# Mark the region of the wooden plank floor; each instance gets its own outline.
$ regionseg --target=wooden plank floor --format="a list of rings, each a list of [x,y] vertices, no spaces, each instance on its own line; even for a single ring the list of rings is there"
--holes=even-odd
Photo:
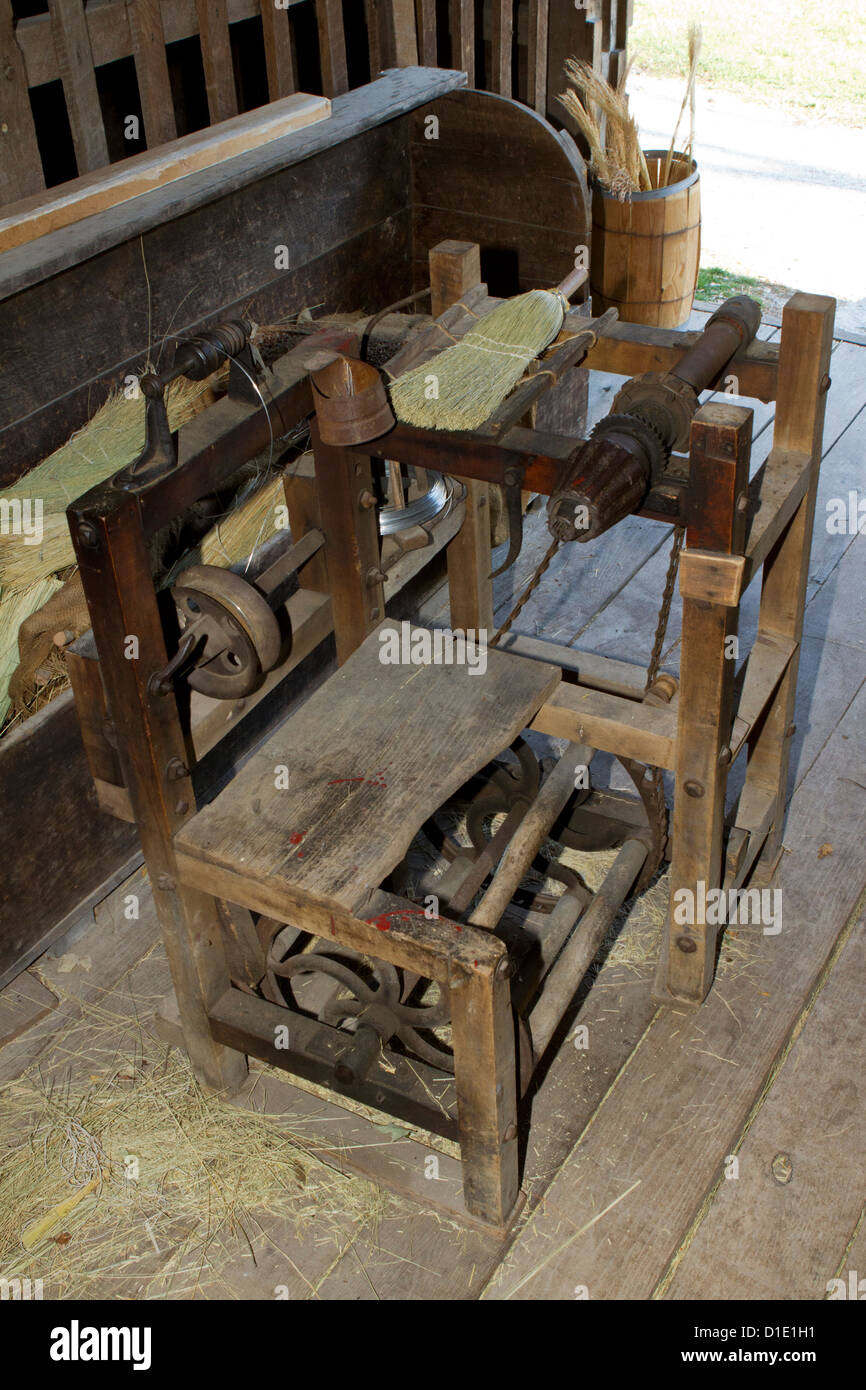
[[[860,487],[866,439],[866,347],[838,341],[834,350],[801,666],[784,857],[777,884],[782,894],[782,931],[774,937],[741,927],[706,1006],[697,1013],[653,1009],[649,996],[653,959],[647,944],[664,898],[664,879],[629,909],[619,940],[579,1008],[590,1046],[574,1046],[572,1012],[524,1108],[528,1132],[523,1175],[527,1205],[506,1242],[467,1227],[423,1201],[425,1148],[396,1133],[376,1128],[262,1070],[253,1073],[246,1102],[280,1111],[351,1166],[353,1145],[374,1143],[381,1170],[417,1199],[389,1198],[376,1229],[331,1229],[321,1242],[289,1218],[271,1224],[254,1260],[246,1249],[215,1279],[201,1278],[196,1297],[272,1298],[275,1285],[286,1285],[292,1299],[569,1299],[585,1288],[591,1298],[824,1298],[832,1278],[866,1277],[866,1177],[863,1172],[862,987],[866,817],[866,782],[861,751],[866,733],[865,538],[827,530],[827,502]],[[593,545],[565,547],[516,624],[516,630],[641,663],[649,653],[669,545],[669,528],[633,517]],[[0,1049],[0,1085],[34,1063],[64,1065],[70,1058],[53,1044],[62,1025],[75,1021],[75,999],[119,1010],[165,989],[168,977],[148,890],[139,879],[141,918],[134,931],[110,917],[126,886],[102,907],[99,923],[73,948],[91,969],[58,976],[58,964],[43,960],[39,972],[62,1002]],[[504,619],[549,543],[542,511],[527,516],[525,548],[517,565],[495,582],[496,620]],[[756,407],[754,467],[767,456],[771,440],[772,407]],[[590,400],[593,421],[608,410],[618,380],[594,374]],[[448,624],[447,598],[442,591],[426,602],[419,621]],[[679,613],[674,605],[664,665],[678,669]],[[741,625],[744,652],[755,628],[757,587]],[[439,1154],[443,1189],[456,1182],[453,1161]]]

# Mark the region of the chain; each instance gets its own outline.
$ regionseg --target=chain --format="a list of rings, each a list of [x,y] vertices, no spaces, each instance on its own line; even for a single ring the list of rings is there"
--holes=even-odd
[[[561,545],[559,539],[553,541],[519,600],[495,634],[488,645],[494,647],[498,644],[499,640],[509,629],[520,613],[539,583]]]
[[[675,588],[680,556],[686,529],[677,525],[674,529],[673,540],[664,590],[659,610],[652,652],[648,667],[644,694],[648,693],[657,678]]]

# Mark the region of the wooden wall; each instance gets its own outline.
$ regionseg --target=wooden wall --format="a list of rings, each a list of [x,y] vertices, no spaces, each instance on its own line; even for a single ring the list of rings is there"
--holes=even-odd
[[[587,0],[581,10],[566,0],[281,0],[217,0],[0,0],[0,73],[4,74],[3,132],[0,136],[0,206],[299,90],[335,96],[367,83],[384,68],[416,65],[449,67],[467,72],[471,85],[518,99],[559,124],[568,124],[556,101],[566,56],[583,56],[614,79],[623,65],[632,0]]]

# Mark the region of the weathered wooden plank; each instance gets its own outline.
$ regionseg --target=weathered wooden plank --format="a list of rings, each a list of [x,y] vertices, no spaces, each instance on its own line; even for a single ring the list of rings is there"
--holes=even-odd
[[[436,0],[416,0],[416,27],[420,64],[427,66],[437,66],[438,57]]]
[[[82,226],[43,238],[38,248],[19,248],[0,257],[0,302],[72,266],[232,194],[245,189],[348,140],[365,134],[466,83],[464,74],[439,69],[415,68],[390,72],[376,82],[345,94],[334,102],[330,119],[295,134],[289,151],[268,145],[235,158],[227,165],[189,175],[181,185],[145,194],[125,207],[97,215]],[[397,160],[397,166],[389,169],[395,179],[402,174],[403,155]]]
[[[16,976],[110,889],[113,874],[127,875],[141,858],[136,830],[105,815],[97,806],[70,690],[4,737],[0,762],[0,804],[17,807],[15,815],[0,815],[0,862],[4,866],[0,891],[0,986]]]
[[[862,1008],[862,984],[866,970],[866,923],[852,919],[846,935],[797,1036],[736,1153],[735,1180],[719,1182],[713,1202],[680,1260],[665,1296],[671,1299],[817,1300],[826,1297],[829,1281],[836,1275],[839,1258],[859,1220],[864,1203],[862,1153],[866,1147],[866,1099],[862,1060],[866,1047],[866,1017]]]
[[[451,61],[453,67],[466,73],[470,86],[474,85],[475,75],[475,21],[473,0],[449,0],[449,22],[452,50]]]
[[[79,175],[109,165],[109,156],[94,69],[94,64],[85,17],[83,0],[49,0],[53,35],[58,57]]]
[[[0,222],[0,251],[6,251],[158,189],[272,141],[276,141],[330,116],[331,106],[327,99],[302,93],[296,93],[256,111],[244,114],[126,159],[112,169],[86,175],[4,209]]]
[[[3,109],[3,131],[0,135],[0,206],[37,192],[45,186],[41,160],[29,98],[24,61],[16,39],[11,0],[0,0],[0,69],[6,76]]]
[[[491,90],[511,97],[512,85],[513,0],[492,0],[491,9],[491,47],[492,53],[491,70],[488,76],[487,86]]]
[[[166,55],[166,44],[160,0],[131,0],[127,5],[147,146],[152,147],[177,139],[177,129]]]
[[[564,683],[538,712],[530,727],[539,732],[576,742],[584,742],[601,751],[613,752],[651,765],[669,769],[674,768],[677,718],[675,710],[644,704],[600,691]]]
[[[401,859],[421,823],[472,775],[513,740],[560,681],[560,669],[490,651],[484,676],[474,674],[471,665],[382,663],[383,643],[406,640],[399,624],[382,623],[307,704],[265,741],[226,790],[184,827],[176,842],[186,855],[264,883],[355,911]],[[360,727],[357,711],[365,709]]]
[[[548,46],[549,0],[530,0],[528,22],[528,54],[527,103],[541,115],[545,115],[547,107],[547,56]]]
[[[346,51],[341,0],[316,0],[316,10],[319,38],[320,60],[324,94],[330,98],[348,91],[348,79],[346,61]]]
[[[274,101],[291,94],[297,90],[297,68],[290,14],[287,8],[279,8],[268,0],[263,0],[261,11],[265,49],[269,97]]]
[[[227,0],[196,0],[201,48],[210,118],[212,124],[228,119],[238,114],[231,45],[228,27]]]
[[[0,1048],[19,1037],[57,1007],[58,999],[38,978],[29,972],[25,972],[0,992]]]
[[[263,180],[189,213],[182,231],[170,222],[156,226],[143,240],[130,239],[96,261],[90,258],[0,306],[1,330],[17,342],[16,356],[5,365],[0,429],[0,478],[5,482],[64,441],[101,400],[97,384],[122,385],[125,371],[140,370],[140,355],[169,329],[182,336],[218,313],[228,317],[248,311],[253,300],[262,322],[274,322],[298,305],[321,303],[332,310],[346,304],[363,304],[374,280],[384,300],[406,293],[410,227],[409,214],[396,212],[409,201],[408,170],[402,157],[403,135],[394,121],[362,133],[347,155],[345,146],[322,149],[318,159],[293,163],[274,178]],[[244,239],[244,255],[234,254],[221,265],[219,300],[214,300],[212,275],[215,238],[235,238],[238,224],[255,228],[255,235]],[[383,266],[381,255],[382,223],[387,223],[393,255]],[[277,264],[276,247],[291,245],[289,268]],[[88,303],[89,334],[78,331],[81,304]],[[120,319],[112,307],[119,294],[128,307]],[[344,194],[334,203],[334,188],[341,183]],[[75,413],[66,402],[67,393],[74,393]],[[179,234],[183,239],[184,256],[178,256]],[[142,268],[145,257],[151,291]]]

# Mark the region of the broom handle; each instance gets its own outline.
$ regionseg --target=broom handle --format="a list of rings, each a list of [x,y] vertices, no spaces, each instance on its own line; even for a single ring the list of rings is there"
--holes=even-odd
[[[581,287],[586,281],[588,277],[588,270],[584,268],[575,267],[569,274],[556,288],[566,299],[570,299],[577,289]]]

